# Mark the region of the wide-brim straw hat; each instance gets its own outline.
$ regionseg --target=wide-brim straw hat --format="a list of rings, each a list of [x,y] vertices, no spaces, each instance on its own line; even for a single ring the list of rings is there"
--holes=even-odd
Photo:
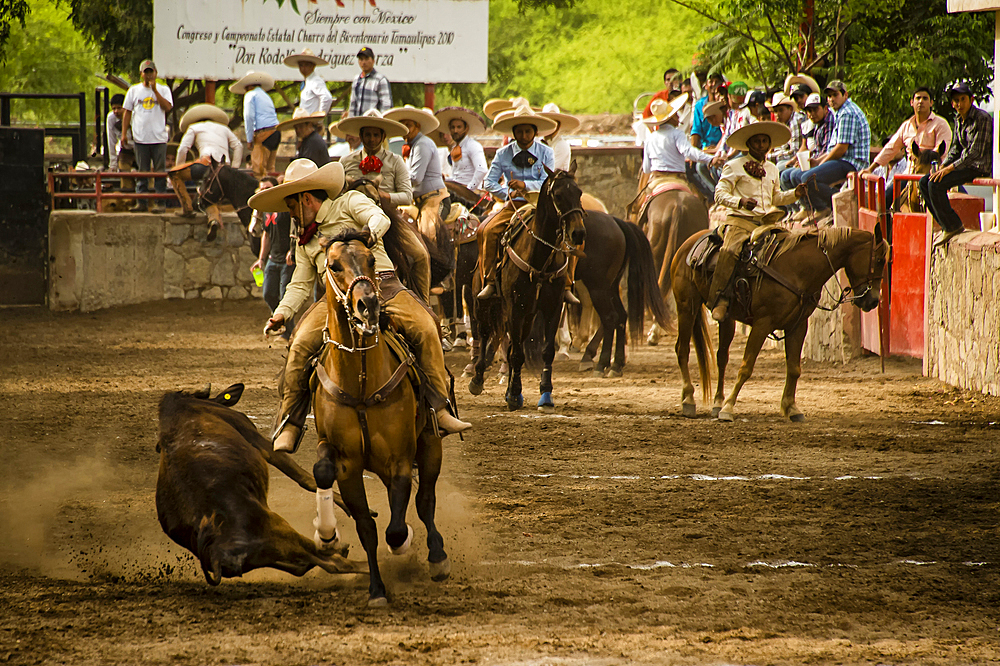
[[[384,114],[385,118],[399,122],[406,120],[410,120],[417,123],[420,127],[420,131],[426,135],[438,128],[440,124],[438,120],[429,109],[419,108],[409,105],[401,107],[392,108]]]
[[[250,71],[243,77],[228,87],[231,93],[238,94],[246,94],[248,85],[259,85],[263,90],[267,91],[272,89],[275,81],[273,77],[263,72]]]
[[[721,113],[722,109],[726,107],[726,102],[719,100],[706,103],[703,107],[703,117],[707,118],[717,113]]]
[[[263,212],[284,212],[289,211],[284,201],[285,197],[312,190],[325,190],[331,199],[340,195],[345,183],[345,174],[343,166],[338,162],[332,162],[319,168],[310,159],[300,158],[291,162],[286,169],[283,183],[260,192],[252,196],[248,202],[250,207]]]
[[[287,66],[297,68],[300,62],[310,62],[318,66],[324,66],[329,65],[328,61],[320,57],[315,55],[311,49],[306,48],[300,53],[291,55],[284,58],[283,63]]]
[[[536,129],[538,135],[543,136],[550,133],[556,129],[556,121],[534,112],[529,106],[519,106],[500,113],[494,120],[493,131],[512,136],[514,127],[521,125],[533,125]]]
[[[683,93],[669,102],[662,99],[655,99],[650,105],[650,110],[651,116],[642,120],[647,125],[655,126],[663,124],[677,113],[687,102],[689,98],[689,93]]]
[[[326,114],[322,113],[310,113],[301,107],[297,107],[294,112],[292,118],[279,123],[276,127],[276,131],[281,132],[300,124],[309,123],[315,124],[320,123],[325,119]]]
[[[376,109],[371,109],[362,115],[349,117],[336,124],[340,135],[347,135],[360,136],[362,127],[373,127],[378,128],[385,132],[386,138],[399,137],[405,136],[408,132],[406,126],[399,122],[386,118]]]
[[[548,103],[541,108],[540,114],[558,123],[558,131],[563,134],[566,134],[574,131],[580,127],[581,123],[580,119],[575,116],[561,112],[560,108],[554,103]]]
[[[198,104],[189,108],[182,116],[179,123],[180,132],[185,133],[191,125],[197,122],[206,121],[211,121],[228,126],[229,118],[227,113],[213,104]]]
[[[493,98],[484,103],[484,115],[491,121],[495,120],[500,113],[516,108],[518,106],[531,106],[525,97],[514,97],[509,99],[497,98]]]
[[[791,94],[792,87],[797,84],[803,84],[810,88],[811,92],[820,93],[821,91],[820,86],[814,78],[805,74],[797,73],[799,74],[791,74],[786,77],[783,88],[783,92],[787,95]]]
[[[763,121],[744,126],[731,134],[725,141],[728,146],[737,150],[748,150],[747,141],[752,137],[761,134],[770,135],[772,147],[776,147],[787,143],[791,138],[791,130],[782,123],[770,121]]]
[[[798,106],[794,100],[789,95],[779,91],[774,94],[771,101],[766,104],[768,108],[773,109],[778,106],[783,105],[789,105],[793,110],[797,110]]]
[[[479,114],[467,108],[458,106],[452,106],[450,107],[445,107],[435,112],[435,117],[439,120],[441,131],[448,131],[450,121],[457,118],[464,121],[468,127],[468,135],[473,136],[484,134],[486,130],[487,123]]]

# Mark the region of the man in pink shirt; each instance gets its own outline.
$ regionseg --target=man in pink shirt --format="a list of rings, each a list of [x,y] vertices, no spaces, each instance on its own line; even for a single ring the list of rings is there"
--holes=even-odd
[[[870,173],[880,166],[884,167],[888,173],[890,164],[901,156],[908,158],[906,173],[912,173],[913,159],[911,146],[915,141],[921,150],[939,151],[944,143],[944,151],[939,154],[942,159],[950,146],[952,138],[952,130],[947,121],[931,112],[933,102],[929,88],[921,87],[914,91],[910,104],[914,111],[914,115],[905,121],[877,155],[871,165],[864,169],[862,173]],[[894,182],[887,174],[886,193],[888,206],[893,199],[892,187]]]

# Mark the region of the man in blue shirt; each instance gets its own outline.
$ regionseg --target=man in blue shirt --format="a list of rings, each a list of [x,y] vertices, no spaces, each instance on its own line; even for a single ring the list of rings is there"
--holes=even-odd
[[[495,280],[496,269],[499,257],[499,242],[515,211],[527,203],[529,192],[538,192],[547,177],[546,167],[554,170],[554,154],[551,148],[535,138],[540,132],[547,133],[556,129],[556,123],[550,119],[534,113],[529,106],[525,105],[499,114],[494,121],[493,129],[515,139],[497,151],[483,185],[497,200],[505,203],[503,208],[479,227],[477,234],[479,249],[479,263],[482,273],[484,288],[478,295],[478,299],[487,299],[497,295]]]
[[[266,91],[274,87],[274,78],[265,73],[250,71],[241,79],[230,86],[230,91],[235,94],[243,94],[244,124],[247,143],[251,153],[251,162],[253,173],[258,180],[275,170],[277,151],[280,141],[280,133],[276,131],[278,120],[274,104]]]
[[[863,169],[870,163],[871,134],[868,122],[863,112],[848,96],[847,89],[841,81],[835,79],[826,86],[825,91],[829,104],[835,111],[835,124],[831,150],[820,157],[819,164],[801,175],[801,182],[809,185],[808,199],[814,211],[813,223],[828,216],[832,208],[833,188],[829,185],[843,180],[849,173]]]

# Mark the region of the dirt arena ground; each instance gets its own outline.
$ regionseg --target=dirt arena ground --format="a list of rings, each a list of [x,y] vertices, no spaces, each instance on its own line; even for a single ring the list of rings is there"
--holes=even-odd
[[[249,387],[238,408],[267,428],[276,406],[274,380],[284,352],[258,335],[267,311],[261,303],[163,302],[88,314],[56,315],[37,310],[3,310],[2,322],[0,538],[0,662],[24,664],[461,664],[499,665],[740,664],[964,664],[1000,662],[1000,549],[997,539],[1000,402],[920,377],[919,361],[891,360],[883,376],[874,358],[844,366],[805,362],[798,400],[809,421],[792,425],[777,415],[784,361],[775,351],[765,352],[730,424],[680,418],[678,374],[671,344],[633,349],[624,379],[603,379],[576,372],[575,361],[556,364],[556,415],[503,411],[502,388],[491,382],[482,397],[470,397],[460,379],[461,407],[477,427],[464,441],[448,437],[437,519],[454,565],[450,581],[430,582],[422,527],[411,509],[416,547],[403,558],[380,557],[391,597],[388,609],[366,608],[367,579],[313,571],[301,579],[267,570],[209,588],[192,557],[161,533],[154,510],[156,405],[164,391],[243,382]],[[274,471],[270,506],[310,535],[314,499]],[[374,481],[369,494],[385,528],[385,491]],[[363,557],[351,520],[341,519],[355,558]],[[308,468],[313,463],[312,434],[296,457]],[[532,372],[525,398],[533,406],[537,383]],[[466,361],[457,351],[447,357],[457,373]]]

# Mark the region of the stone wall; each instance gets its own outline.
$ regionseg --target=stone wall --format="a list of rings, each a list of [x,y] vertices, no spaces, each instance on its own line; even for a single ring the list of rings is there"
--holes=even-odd
[[[175,298],[240,299],[260,295],[249,269],[255,258],[249,247],[244,229],[234,214],[224,215],[225,229],[213,242],[206,241],[207,227],[202,219],[187,219],[169,215],[137,214],[100,214],[89,211],[60,211],[51,213],[49,242],[51,262],[49,290],[49,309],[87,312],[113,306]]]
[[[642,164],[642,147],[605,147],[583,148],[578,147],[573,149],[573,158],[578,162],[577,180],[583,191],[601,200],[612,215],[625,219],[627,206],[634,199]]]
[[[931,257],[927,301],[927,352],[924,361],[924,373],[955,386],[1000,396],[1000,302],[996,296],[1000,291],[1000,233],[974,232],[957,236],[943,249],[936,250]]]

